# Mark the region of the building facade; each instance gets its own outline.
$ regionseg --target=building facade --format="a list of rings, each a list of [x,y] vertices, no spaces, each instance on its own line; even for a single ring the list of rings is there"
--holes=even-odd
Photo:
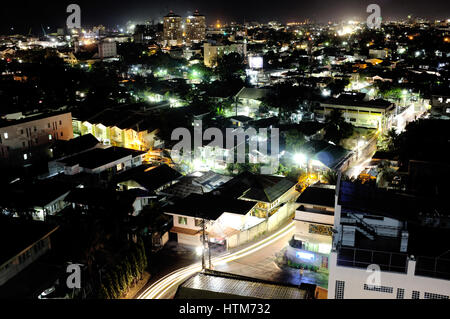
[[[165,17],[164,15],[163,24],[163,39],[167,45],[171,46],[180,45],[182,44],[183,37],[182,26],[182,17],[170,11]]]
[[[69,111],[64,113],[43,114],[12,120],[0,120],[0,158],[12,165],[25,165],[30,163],[35,159],[43,157],[51,157],[51,151],[47,148],[54,140],[68,140],[73,138],[72,121],[72,116]]]
[[[333,299],[448,299],[450,295],[450,260],[445,239],[448,234],[448,224],[443,216],[430,222],[424,210],[430,206],[430,202],[422,202],[410,196],[401,196],[387,192],[381,194],[363,185],[358,186],[348,182],[339,182],[336,197],[333,241],[329,264],[328,298]]]
[[[186,19],[183,35],[186,43],[197,43],[201,42],[205,39],[206,33],[206,19],[204,15],[199,14],[197,9],[192,16],[188,16]]]

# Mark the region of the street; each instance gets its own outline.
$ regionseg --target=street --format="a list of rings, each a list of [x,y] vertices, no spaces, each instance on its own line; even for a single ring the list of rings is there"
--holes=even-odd
[[[257,242],[233,252],[229,252],[212,258],[213,269],[225,271],[224,267],[230,263],[230,267],[237,271],[238,268],[243,268],[243,264],[250,269],[270,256],[279,249],[283,248],[291,236],[295,228],[293,220],[285,226],[271,235]],[[141,293],[136,296],[137,299],[164,299],[173,297],[179,284],[195,273],[201,271],[201,263],[197,263],[181,268],[172,272],[153,282]],[[232,263],[239,259],[241,263]],[[272,277],[275,269],[272,265]],[[262,269],[259,270],[261,275]]]

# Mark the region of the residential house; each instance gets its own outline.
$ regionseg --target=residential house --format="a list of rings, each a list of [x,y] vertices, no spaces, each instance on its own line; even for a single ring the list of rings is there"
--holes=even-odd
[[[236,176],[232,179],[216,189],[214,193],[218,193],[231,198],[239,199],[256,203],[253,215],[260,218],[267,218],[274,214],[278,209],[282,205],[293,199],[298,194],[295,189],[296,183],[286,178],[279,176],[254,174],[247,171]]]
[[[327,270],[328,268],[328,259],[331,251],[334,220],[335,192],[335,185],[315,184],[306,188],[298,198],[296,202],[298,206],[296,210],[294,220],[296,228],[295,233],[290,241],[287,250],[287,257],[291,262],[305,266],[313,266]]]
[[[165,164],[157,166],[142,165],[117,175],[115,179],[118,187],[123,190],[140,189],[144,190],[153,194],[154,193],[158,194],[162,192],[167,188],[175,184],[182,175],[177,171]]]
[[[263,221],[263,219],[252,216],[252,212],[256,203],[208,193],[202,195],[196,194],[192,194],[178,201],[173,205],[165,206],[165,213],[169,215],[173,216],[173,226],[171,232],[179,243],[196,246],[202,245],[203,222],[205,222],[205,234],[207,234],[210,242],[225,246],[226,247],[226,238],[249,228]]]
[[[259,108],[265,97],[267,97],[270,92],[270,89],[254,88],[248,88],[244,87],[236,94],[235,98],[237,106],[237,115],[243,115],[252,117],[259,112]]]
[[[58,160],[56,162],[59,167],[59,172],[63,172],[67,175],[72,175],[84,172],[91,174],[98,174],[104,172],[106,172],[114,174],[141,165],[142,163],[143,156],[145,152],[136,150],[112,146],[107,148],[95,148],[88,151]]]

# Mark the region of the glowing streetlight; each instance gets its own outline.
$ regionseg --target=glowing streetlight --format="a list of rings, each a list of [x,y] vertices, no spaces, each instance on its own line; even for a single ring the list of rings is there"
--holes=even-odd
[[[331,92],[330,90],[326,89],[325,88],[322,92],[322,94],[325,98],[326,97],[330,96]]]
[[[307,158],[305,154],[301,153],[298,153],[294,154],[293,160],[297,163],[297,164],[302,165],[306,164]]]
[[[204,247],[202,246],[197,246],[195,250],[196,251],[196,255],[199,256],[201,256],[203,253]]]

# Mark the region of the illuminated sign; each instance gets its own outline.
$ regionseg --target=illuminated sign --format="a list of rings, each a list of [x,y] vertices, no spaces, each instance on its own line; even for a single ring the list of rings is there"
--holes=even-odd
[[[249,59],[249,64],[250,68],[256,69],[260,69],[263,68],[263,58],[259,56],[250,56]]]
[[[310,261],[314,260],[314,255],[313,253],[303,252],[296,252],[296,257],[301,259],[312,260]]]

